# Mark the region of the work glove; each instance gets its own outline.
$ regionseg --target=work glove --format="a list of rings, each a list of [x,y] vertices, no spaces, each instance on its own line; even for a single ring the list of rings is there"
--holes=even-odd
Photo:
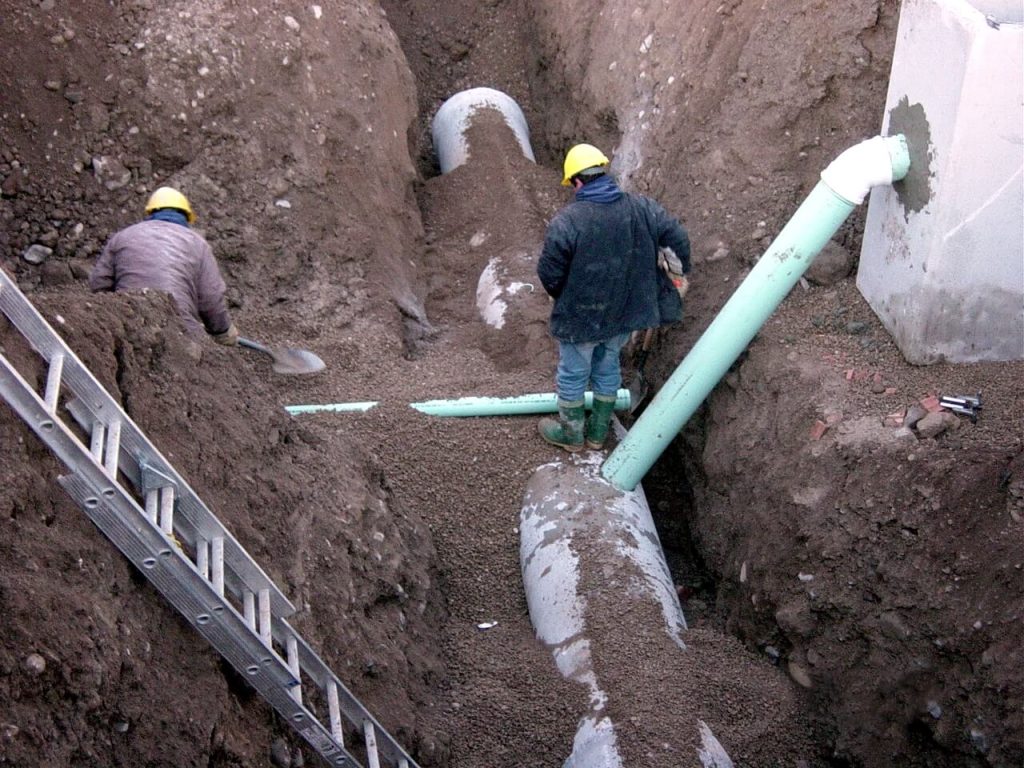
[[[658,265],[666,274],[675,287],[681,299],[684,297],[688,290],[689,284],[688,278],[683,271],[682,262],[671,248],[664,247],[659,249],[658,254]]]
[[[672,276],[673,282],[681,298],[684,298],[689,288],[689,281],[687,275],[682,275],[678,277]]]
[[[238,342],[239,332],[235,324],[231,323],[228,329],[221,333],[213,335],[213,339],[219,344],[226,346],[235,346]]]

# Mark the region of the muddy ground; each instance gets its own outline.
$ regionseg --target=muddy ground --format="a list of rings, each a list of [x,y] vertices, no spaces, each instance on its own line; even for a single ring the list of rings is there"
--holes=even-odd
[[[684,323],[660,332],[646,372],[656,386],[671,372],[837,153],[879,131],[900,6],[883,0],[608,4],[592,0],[357,0],[337,6],[295,2],[4,0],[0,7],[0,263],[301,611],[293,621],[349,687],[425,767],[558,766],[568,757],[587,691],[561,677],[530,625],[520,574],[518,523],[523,491],[535,468],[558,455],[537,438],[534,416],[446,420],[419,415],[407,403],[436,398],[551,392],[555,357],[538,296],[517,307],[501,332],[484,325],[475,305],[478,276],[494,256],[524,264],[536,256],[547,219],[568,199],[558,184],[562,152],[581,139],[604,146],[625,186],[655,196],[690,229],[696,262]],[[853,284],[864,211],[856,211],[835,237],[812,280],[795,289],[643,482],[691,628],[685,653],[638,625],[636,646],[598,648],[628,767],[697,765],[695,719],[706,719],[740,766],[1019,766],[1024,758],[1022,621],[1024,573],[1021,363],[908,367]],[[251,766],[312,764],[316,758],[90,523],[55,482],[63,469],[7,406],[0,408],[0,763],[18,766]],[[328,369],[310,378],[276,377],[259,354],[186,339],[165,295],[90,296],[84,278],[108,235],[139,218],[148,191],[167,182],[186,192],[223,268],[237,324],[252,339],[315,350]],[[440,177],[429,138],[430,118],[451,93],[481,84],[508,92],[526,112],[537,163],[524,160],[501,122],[483,119],[471,131],[471,162]],[[953,417],[938,434],[900,432],[884,422],[930,395],[980,392],[986,404],[978,423]],[[0,320],[0,350],[35,384],[46,380],[39,358]],[[379,401],[368,413],[288,417],[284,404]],[[52,249],[38,264],[24,258],[32,244]]]

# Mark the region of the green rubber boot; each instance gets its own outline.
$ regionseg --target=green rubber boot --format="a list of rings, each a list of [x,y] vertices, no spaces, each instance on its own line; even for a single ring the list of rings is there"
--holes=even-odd
[[[603,448],[608,434],[610,422],[615,406],[617,395],[600,395],[594,394],[592,412],[586,424],[586,448],[594,450],[599,450]]]
[[[568,402],[559,398],[557,402],[558,406],[559,419],[547,418],[541,419],[538,425],[539,432],[543,439],[549,443],[563,448],[570,452],[577,452],[583,449],[584,441],[584,422],[585,416],[583,400]]]

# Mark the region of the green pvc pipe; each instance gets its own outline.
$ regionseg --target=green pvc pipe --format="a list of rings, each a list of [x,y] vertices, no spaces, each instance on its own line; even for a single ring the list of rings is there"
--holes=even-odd
[[[454,400],[436,400],[413,403],[409,406],[429,415],[451,417],[494,416],[533,414],[557,412],[557,393],[541,393],[504,398],[482,397],[466,397]],[[619,389],[617,395],[615,409],[622,410],[630,408],[630,393],[628,389]],[[584,398],[585,408],[592,408],[593,392],[586,392]]]
[[[872,186],[905,178],[909,168],[909,154],[904,136],[876,137],[846,151],[821,174],[822,178],[639,418],[623,440],[602,465],[602,475],[619,490],[632,491],[724,375],[851,212],[862,201]]]
[[[485,397],[467,397],[451,400],[435,400],[411,403],[410,407],[427,414],[445,417],[499,416],[547,413],[557,412],[557,395],[553,393],[540,393],[505,398]],[[320,412],[365,412],[377,405],[377,401],[285,406],[285,410],[291,415]],[[629,389],[619,389],[615,406],[618,411],[628,409],[632,404]],[[584,398],[585,408],[592,408],[593,392],[586,392]]]
[[[291,415],[300,414],[329,411],[330,412],[365,412],[377,405],[377,401],[367,401],[365,402],[355,402],[343,403],[299,405],[285,406],[285,410]]]

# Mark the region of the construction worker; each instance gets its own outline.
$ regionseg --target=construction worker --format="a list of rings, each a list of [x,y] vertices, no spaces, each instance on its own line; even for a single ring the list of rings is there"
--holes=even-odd
[[[173,298],[188,332],[193,335],[209,334],[219,343],[230,346],[237,344],[238,332],[228,311],[225,296],[226,286],[210,246],[204,238],[189,227],[196,219],[190,204],[182,193],[172,187],[161,187],[151,194],[146,204],[144,220],[121,230],[111,236],[90,274],[89,285],[93,292],[153,289],[169,293]]]
[[[587,143],[572,147],[565,157],[562,185],[574,188],[574,201],[559,211],[549,224],[537,269],[539,279],[554,302],[550,318],[550,331],[559,344],[559,359],[556,376],[558,419],[546,418],[539,423],[540,435],[548,442],[574,453],[585,447],[596,450],[603,448],[621,381],[620,351],[632,332],[678,321],[682,316],[682,297],[688,286],[690,247],[686,229],[652,198],[623,192],[608,171],[609,160],[599,149]],[[659,268],[659,249],[671,249],[677,266],[676,285],[666,270]],[[589,383],[594,393],[591,417],[585,424],[584,395]]]

